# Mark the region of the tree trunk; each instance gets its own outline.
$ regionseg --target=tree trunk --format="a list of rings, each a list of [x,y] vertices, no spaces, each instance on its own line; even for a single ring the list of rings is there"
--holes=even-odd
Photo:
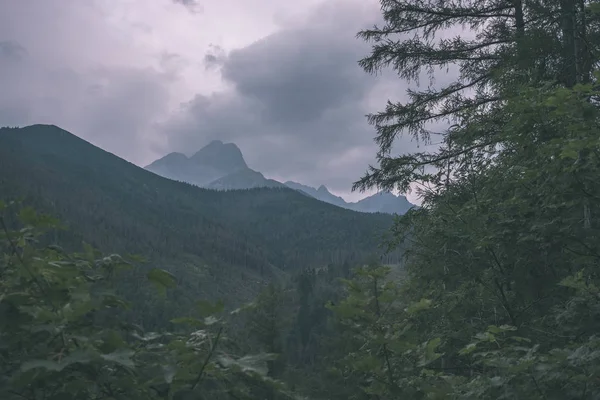
[[[563,44],[562,53],[562,75],[559,80],[567,87],[572,87],[577,83],[578,57],[576,33],[576,4],[575,0],[561,0],[562,40]]]

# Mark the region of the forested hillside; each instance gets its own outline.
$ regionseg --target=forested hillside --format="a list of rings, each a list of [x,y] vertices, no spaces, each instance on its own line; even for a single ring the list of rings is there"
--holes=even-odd
[[[209,298],[221,298],[232,304],[251,299],[263,284],[304,267],[322,267],[332,263],[359,263],[367,257],[379,253],[380,236],[391,226],[392,218],[386,215],[370,215],[353,212],[323,203],[289,189],[259,189],[223,192],[203,189],[157,176],[98,148],[57,127],[38,125],[20,129],[0,129],[0,197],[6,201],[22,197],[25,204],[57,217],[70,227],[64,232],[57,232],[53,239],[70,249],[78,248],[82,240],[101,250],[140,254],[148,260],[150,265],[159,265],[176,274],[182,284],[174,295],[181,302],[187,303],[199,295]],[[136,279],[125,282],[129,295],[137,293]],[[147,312],[156,315],[149,302]]]

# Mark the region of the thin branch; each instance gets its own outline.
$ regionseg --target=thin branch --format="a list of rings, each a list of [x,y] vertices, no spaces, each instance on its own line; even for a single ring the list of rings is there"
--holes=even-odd
[[[220,327],[218,331],[214,342],[211,347],[209,352],[203,364],[196,380],[192,387],[192,390],[194,390],[200,382],[203,376],[205,369],[213,355],[214,352],[217,346],[223,330],[223,327]]]

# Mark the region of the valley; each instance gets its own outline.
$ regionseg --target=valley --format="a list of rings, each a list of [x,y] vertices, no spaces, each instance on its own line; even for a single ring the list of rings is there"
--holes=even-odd
[[[161,177],[110,154],[55,126],[37,125],[18,129],[0,128],[0,199],[7,201],[22,197],[24,204],[56,217],[68,224],[68,230],[56,232],[53,239],[76,250],[84,241],[103,251],[141,254],[149,261],[124,286],[128,298],[149,298],[142,285],[135,284],[149,267],[159,266],[176,275],[180,284],[173,294],[179,305],[171,304],[172,310],[162,309],[165,319],[171,318],[179,307],[184,307],[199,298],[222,299],[232,307],[251,300],[267,282],[284,280],[301,269],[346,264],[354,266],[373,256],[383,256],[379,246],[382,236],[392,224],[394,218],[385,214],[371,214],[354,212],[323,202],[284,186],[222,191],[211,190]],[[215,149],[208,147],[201,153],[216,169],[223,165],[245,165],[241,157],[228,159],[227,146]],[[157,313],[152,301],[143,302],[136,315],[139,322],[150,316],[155,322]],[[385,256],[391,262],[397,262],[401,256],[399,251]]]

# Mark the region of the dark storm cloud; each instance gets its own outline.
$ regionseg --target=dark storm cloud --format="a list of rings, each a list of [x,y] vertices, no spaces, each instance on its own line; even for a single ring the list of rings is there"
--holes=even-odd
[[[315,29],[305,28],[275,34],[247,48],[232,52],[223,67],[223,77],[234,84],[240,95],[257,100],[265,107],[264,122],[283,127],[291,125],[298,127],[315,121],[323,117],[324,113],[348,103],[354,103],[361,100],[372,85],[355,63],[364,53],[364,48],[349,35],[326,29]]]
[[[19,1],[0,2],[0,126],[20,126],[39,123],[55,124],[133,162],[144,162],[151,152],[146,144],[152,140],[149,127],[155,117],[164,112],[168,98],[168,85],[176,74],[176,68],[159,70],[132,65],[122,61],[132,50],[119,38],[111,39],[109,27],[92,3],[75,0],[37,1],[35,7]],[[164,56],[163,64],[175,65],[173,56]],[[116,65],[103,65],[116,59]],[[84,29],[87,35],[79,35]]]
[[[199,13],[203,11],[201,4],[196,0],[172,0],[174,3],[179,4],[184,6],[191,12],[195,13]]]
[[[235,142],[241,147],[251,167],[281,179],[297,179],[313,185],[324,183],[333,189],[347,191],[374,158],[373,131],[363,116],[374,108],[369,101],[381,87],[397,85],[396,80],[389,80],[389,76],[377,79],[361,70],[356,61],[368,54],[369,46],[355,38],[356,32],[366,26],[371,26],[379,15],[376,1],[367,6],[362,2],[332,2],[316,11],[304,24],[278,32],[242,49],[232,51],[220,64],[223,79],[233,87],[231,91],[208,96],[198,95],[190,102],[182,106],[182,111],[163,127],[169,138],[170,150],[189,151],[200,148],[210,140],[218,138]],[[206,61],[216,63],[216,58],[209,57]]]
[[[0,60],[17,61],[21,60],[27,56],[27,52],[25,48],[18,43],[14,41],[0,41]]]

